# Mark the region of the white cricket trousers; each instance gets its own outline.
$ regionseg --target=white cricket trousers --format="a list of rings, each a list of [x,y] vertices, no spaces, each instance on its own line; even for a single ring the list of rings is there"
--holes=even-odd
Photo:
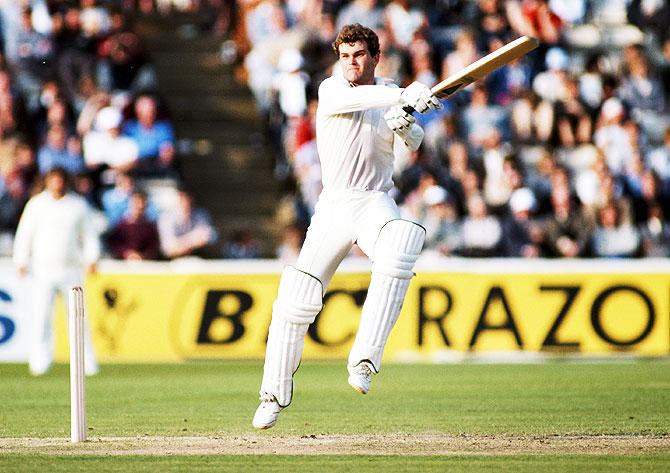
[[[323,191],[318,201],[302,248],[295,267],[312,275],[320,280],[325,292],[337,268],[356,242],[368,257],[372,258],[376,241],[382,227],[389,221],[400,218],[400,212],[394,200],[384,191],[338,190],[336,191]]]
[[[81,284],[80,270],[69,270],[50,274],[36,274],[33,279],[32,300],[33,307],[32,328],[30,336],[29,369],[35,375],[40,375],[46,373],[52,364],[54,356],[54,335],[53,325],[55,296],[60,293],[65,305],[67,322],[67,307],[69,290],[74,286]],[[98,367],[88,326],[85,320],[84,335],[84,357],[86,374],[94,374],[98,372]]]
[[[369,258],[374,258],[375,245],[381,230],[388,222],[400,218],[400,213],[394,200],[385,192],[375,191],[341,190],[342,191],[323,192],[318,202],[303,246],[296,265],[297,269],[304,271],[319,279],[322,283],[324,295],[337,268],[356,243]],[[388,334],[395,323],[398,314],[383,314],[381,318],[371,312],[371,307],[385,303],[379,297],[385,298],[388,294],[369,293],[366,302],[367,310],[363,310],[359,328],[350,353],[348,364],[353,367],[364,359],[372,362],[375,370],[379,369],[381,362],[381,356]],[[382,331],[386,334],[372,347],[370,339],[373,333]],[[400,297],[404,300],[404,290]],[[397,312],[401,309],[398,305]]]
[[[376,191],[341,190],[322,192],[295,267],[288,267],[283,271],[277,298],[273,306],[273,314],[269,332],[263,378],[260,393],[262,400],[272,395],[283,408],[291,402],[293,390],[293,376],[301,359],[305,334],[322,306],[322,298],[336,270],[355,242],[369,258],[378,259],[373,264],[372,276],[359,327],[348,361],[349,366],[355,366],[364,360],[371,362],[375,371],[379,371],[384,345],[399,313],[412,273],[411,269],[421,248],[425,231],[416,224],[400,221],[398,207],[387,193]]]

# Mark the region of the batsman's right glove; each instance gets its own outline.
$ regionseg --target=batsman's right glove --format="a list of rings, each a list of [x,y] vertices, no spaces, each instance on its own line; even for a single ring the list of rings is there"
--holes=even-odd
[[[416,120],[411,114],[403,110],[401,106],[391,107],[385,114],[384,118],[388,126],[393,132],[400,133],[404,131],[407,131]]]
[[[419,113],[424,113],[429,110],[437,110],[442,108],[442,105],[438,98],[433,94],[430,88],[423,84],[415,81],[403,90],[400,96],[401,103],[402,103],[411,107]]]
[[[419,126],[415,124],[416,120],[411,114],[407,112],[400,106],[390,108],[385,114],[384,118],[390,129],[403,140],[406,146],[413,150],[417,150],[422,142],[424,135],[423,129]]]

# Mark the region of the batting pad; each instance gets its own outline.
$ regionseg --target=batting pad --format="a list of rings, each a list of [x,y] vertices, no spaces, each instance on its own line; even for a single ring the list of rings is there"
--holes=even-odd
[[[425,229],[418,224],[405,220],[397,219],[386,223],[380,232],[375,244],[372,274],[378,273],[401,279],[410,279],[414,274],[412,270],[420,253],[425,237]]]
[[[348,360],[349,366],[355,366],[364,360],[371,361],[375,373],[379,371],[384,348],[390,332],[398,318],[413,272],[413,268],[422,248],[425,237],[425,229],[417,224],[403,220],[394,220],[389,222],[382,228],[375,246],[374,261],[372,267],[371,281],[363,308],[357,335]]]
[[[273,305],[273,312],[269,332],[266,353],[263,379],[260,392],[262,397],[264,393],[273,395],[281,407],[285,407],[291,402],[293,387],[293,375],[299,365],[303,349],[305,335],[309,326],[315,319],[322,307],[322,284],[316,277],[287,265],[282,273],[278,292],[278,296]]]

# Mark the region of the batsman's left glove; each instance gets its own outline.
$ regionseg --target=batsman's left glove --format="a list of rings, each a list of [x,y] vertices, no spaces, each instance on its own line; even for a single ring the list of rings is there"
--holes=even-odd
[[[403,105],[408,105],[416,111],[420,113],[425,113],[430,110],[438,110],[442,108],[441,102],[429,87],[419,82],[415,81],[403,90],[400,96],[400,100]]]

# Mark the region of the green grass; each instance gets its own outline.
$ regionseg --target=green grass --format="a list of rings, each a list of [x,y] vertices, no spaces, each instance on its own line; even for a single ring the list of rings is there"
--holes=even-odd
[[[345,364],[305,362],[297,374],[294,400],[272,432],[278,434],[400,432],[494,434],[655,434],[670,432],[670,361],[647,361],[612,363],[565,363],[502,365],[387,365],[373,381],[373,389],[368,396],[361,397],[347,386]],[[89,426],[100,436],[173,435],[197,435],[249,432],[251,417],[257,405],[257,393],[262,367],[260,362],[223,362],[155,365],[106,365],[99,376],[87,380]],[[24,365],[0,365],[2,420],[0,424],[0,437],[66,437],[69,431],[69,386],[67,365],[58,365],[45,377],[32,378]]]
[[[628,456],[577,455],[461,456],[446,457],[426,456],[256,456],[233,456],[145,457],[139,456],[117,457],[64,457],[55,462],[53,457],[43,456],[13,455],[0,459],[0,466],[5,473],[29,471],[70,472],[74,471],[135,472],[195,472],[206,471],[250,473],[261,471],[294,472],[298,471],[347,472],[428,472],[470,473],[474,471],[505,473],[563,473],[577,471],[593,473],[629,472],[644,473],[655,473],[666,471],[670,455]]]
[[[268,434],[283,435],[397,433],[432,433],[480,435],[577,435],[604,434],[631,435],[670,434],[670,360],[601,362],[559,362],[536,364],[387,365],[373,381],[373,391],[364,398],[347,387],[345,363],[304,362],[296,376],[294,403],[282,413],[279,424]],[[89,435],[104,437],[234,435],[251,433],[250,421],[257,404],[257,391],[262,369],[262,362],[216,362],[155,365],[104,365],[100,375],[87,380]],[[318,466],[325,471],[481,471],[665,471],[670,460],[670,450],[644,455],[506,455],[430,456],[222,456],[154,457],[58,456],[23,454],[3,455],[0,449],[0,471],[69,471],[95,468],[104,471],[203,471],[210,468],[219,471],[293,470],[312,471]],[[46,377],[31,378],[25,365],[0,365],[0,448],[3,437],[69,437],[69,386],[67,366],[58,365]]]

